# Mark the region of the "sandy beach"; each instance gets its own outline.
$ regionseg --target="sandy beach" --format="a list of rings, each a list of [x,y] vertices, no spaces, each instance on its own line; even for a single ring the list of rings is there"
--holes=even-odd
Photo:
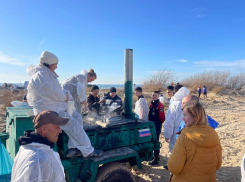
[[[223,149],[222,154],[223,157],[222,166],[217,172],[217,181],[224,182],[241,182],[241,172],[240,170],[241,160],[245,152],[245,135],[244,131],[245,117],[245,98],[244,94],[234,91],[230,90],[226,90],[220,94],[216,94],[212,93],[208,94],[208,98],[205,100],[201,99],[202,104],[205,108],[206,113],[218,122],[219,122],[219,126],[216,130],[219,136],[221,143]],[[160,142],[162,143],[162,147],[160,151],[160,156],[161,156],[159,164],[153,167],[148,165],[147,162],[142,163],[143,169],[141,170],[134,168],[132,170],[136,177],[137,182],[143,182],[147,181],[158,182],[167,182],[169,177],[169,172],[165,169],[163,167],[167,162],[169,156],[168,151],[168,145],[165,141],[163,135],[160,138]],[[167,109],[167,106],[165,106],[165,114]]]
[[[220,125],[216,130],[219,136],[223,150],[223,159],[222,166],[217,172],[217,181],[224,182],[236,182],[240,181],[241,177],[240,166],[242,157],[245,152],[245,134],[244,130],[245,118],[245,97],[243,93],[236,91],[230,90],[226,90],[221,93],[217,94],[213,93],[209,93],[207,100],[201,99],[201,102],[205,108],[207,114],[217,121],[218,121]],[[136,166],[130,169],[135,176],[137,182],[143,182],[147,181],[156,182],[164,182],[168,181],[169,176],[169,172],[165,169],[163,167],[167,162],[169,156],[168,151],[168,145],[165,141],[162,134],[160,137],[160,142],[162,143],[162,147],[160,151],[160,160],[159,164],[153,167],[148,165],[147,162],[143,162],[142,165],[143,169],[139,170]],[[0,133],[5,126],[5,111],[2,110],[3,100],[3,90],[0,90]],[[169,106],[165,105],[165,114],[167,111],[168,107]]]

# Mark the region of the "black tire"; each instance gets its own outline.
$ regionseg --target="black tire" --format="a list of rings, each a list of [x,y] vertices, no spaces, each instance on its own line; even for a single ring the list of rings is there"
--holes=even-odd
[[[116,162],[111,163],[107,164],[106,164],[99,168],[95,182],[135,182],[135,179],[133,175],[129,169],[126,166]]]

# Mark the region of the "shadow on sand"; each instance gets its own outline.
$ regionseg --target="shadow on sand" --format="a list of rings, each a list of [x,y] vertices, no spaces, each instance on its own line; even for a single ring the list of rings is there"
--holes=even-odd
[[[160,160],[158,164],[159,165],[149,166],[147,162],[143,162],[142,165],[142,169],[138,169],[137,167],[136,171],[137,175],[135,175],[136,182],[150,182],[148,181],[157,182],[168,182],[168,181],[170,174],[168,170],[164,169],[164,167],[167,163],[168,157],[167,157],[160,155]]]
[[[216,181],[221,182],[240,182],[241,180],[241,168],[239,167],[222,167],[217,171],[216,175],[216,179],[217,177]]]
[[[148,165],[146,162],[142,163],[142,170],[136,169],[137,173],[137,175],[135,175],[136,182],[150,182],[148,181],[157,182],[168,182],[170,175],[169,171],[163,168],[163,166],[167,164],[167,162],[168,158],[166,157],[160,156],[160,161],[158,165],[152,166]],[[240,182],[241,180],[241,168],[239,167],[222,167],[217,171],[216,176],[216,181],[219,182]]]

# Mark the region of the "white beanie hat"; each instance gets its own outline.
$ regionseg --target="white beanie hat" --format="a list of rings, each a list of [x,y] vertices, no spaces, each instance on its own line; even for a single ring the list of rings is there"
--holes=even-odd
[[[43,51],[45,52],[42,52],[40,59],[40,63],[42,64],[45,63],[51,65],[59,62],[58,57],[55,55],[47,51]]]

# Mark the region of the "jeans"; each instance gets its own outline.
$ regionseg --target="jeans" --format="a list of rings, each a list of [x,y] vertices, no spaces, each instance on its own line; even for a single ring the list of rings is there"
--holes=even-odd
[[[161,132],[162,124],[162,122],[160,121],[154,121],[155,125],[156,132],[157,138],[158,142],[159,141],[159,137]],[[160,150],[154,150],[154,156],[158,156],[160,152]]]

